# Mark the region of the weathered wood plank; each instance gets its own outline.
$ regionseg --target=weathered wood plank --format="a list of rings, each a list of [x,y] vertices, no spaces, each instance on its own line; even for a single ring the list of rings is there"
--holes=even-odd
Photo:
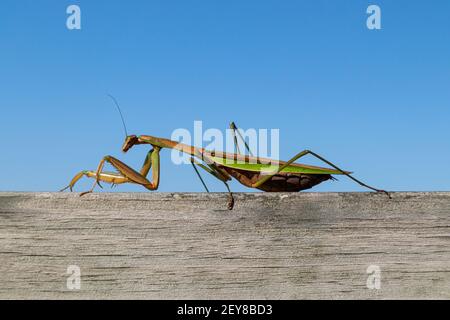
[[[307,298],[450,298],[450,193],[396,193],[390,201],[382,194],[360,193],[237,194],[235,211],[226,210],[226,194],[116,193],[112,194],[98,193],[79,198],[76,194],[60,193],[0,193],[0,298],[173,298],[177,299],[242,298],[300,299]],[[68,265],[78,265],[81,270],[81,290],[69,290],[66,285]],[[372,291],[366,287],[368,265],[378,265],[381,270],[381,289]]]

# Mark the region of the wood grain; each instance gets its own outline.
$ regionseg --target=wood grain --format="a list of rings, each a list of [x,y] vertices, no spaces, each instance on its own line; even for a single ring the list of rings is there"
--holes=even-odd
[[[385,195],[370,193],[237,193],[235,211],[226,210],[227,195],[219,193],[204,194],[140,193],[97,193],[80,198],[76,193],[0,193],[0,298],[43,299],[167,299],[345,299],[362,298],[386,299],[450,298],[450,193],[437,192],[433,193],[395,193],[390,201]],[[81,270],[81,290],[69,290],[66,285],[68,265],[78,265]],[[381,268],[381,289],[367,289],[367,269],[372,264]]]

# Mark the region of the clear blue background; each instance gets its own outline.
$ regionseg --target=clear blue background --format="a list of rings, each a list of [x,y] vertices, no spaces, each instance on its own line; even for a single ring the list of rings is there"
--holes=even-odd
[[[169,137],[175,128],[192,129],[194,120],[203,120],[205,128],[226,128],[232,119],[242,128],[280,128],[281,155],[285,160],[302,149],[309,148],[335,162],[370,184],[390,190],[449,190],[450,178],[449,120],[450,116],[450,1],[311,1],[198,1],[49,1],[1,0],[0,5],[0,107],[1,163],[0,190],[57,190],[66,185],[75,173],[82,169],[95,169],[103,155],[114,155],[136,168],[140,167],[148,148],[140,146],[123,155],[120,150],[123,140],[123,131],[116,111],[106,94],[113,93],[121,103],[130,133]],[[175,166],[170,160],[170,152],[163,151],[160,191],[203,191],[202,187],[190,166]],[[66,28],[66,7],[71,4],[79,4],[82,12],[82,31],[71,31]],[[372,31],[366,28],[366,7],[372,3],[380,6],[382,11],[382,30]],[[339,182],[328,182],[313,189],[319,191],[364,190],[342,177]],[[223,191],[223,185],[205,177],[212,190]],[[139,186],[118,186],[117,191],[144,191]],[[91,181],[85,180],[76,189],[83,190],[91,186]],[[232,188],[237,191],[248,190],[233,181]],[[301,162],[319,164],[310,158]]]

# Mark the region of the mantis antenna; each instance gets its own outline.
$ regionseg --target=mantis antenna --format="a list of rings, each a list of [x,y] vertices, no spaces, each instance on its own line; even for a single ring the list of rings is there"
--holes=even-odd
[[[118,111],[121,118],[125,133],[126,138],[128,136],[127,129],[125,123],[124,118],[121,111],[120,107],[116,99],[110,94],[107,95],[112,99],[116,106]]]

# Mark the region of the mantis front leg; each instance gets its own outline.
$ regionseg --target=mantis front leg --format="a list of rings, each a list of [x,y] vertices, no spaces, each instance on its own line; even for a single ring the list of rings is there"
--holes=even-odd
[[[118,184],[127,183],[132,183],[139,184],[150,190],[155,190],[159,187],[160,165],[160,159],[159,155],[160,147],[154,147],[147,155],[140,172],[136,171],[118,159],[111,156],[105,156],[100,162],[96,171],[83,171],[79,173],[73,178],[68,187],[61,190],[62,192],[69,187],[71,191],[76,182],[84,176],[96,179],[92,187],[89,191],[81,193],[80,196],[93,192],[96,185],[101,181],[108,183]],[[105,162],[107,162],[119,171],[119,173],[106,173],[102,172]],[[146,178],[151,168],[153,168],[152,173],[152,181],[150,181]]]

